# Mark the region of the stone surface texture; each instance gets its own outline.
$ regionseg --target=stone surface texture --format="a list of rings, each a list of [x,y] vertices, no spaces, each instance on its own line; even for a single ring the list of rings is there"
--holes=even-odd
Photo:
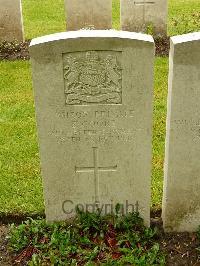
[[[110,0],[65,0],[65,5],[67,20],[67,30],[71,30],[90,29],[103,30],[112,28],[112,1]]]
[[[22,9],[21,0],[0,0],[0,41],[12,41],[16,40],[20,42],[24,40],[23,33],[23,28]]]
[[[186,35],[171,37],[170,66],[168,104],[167,127],[166,145],[165,166],[164,197],[163,198],[163,219],[165,231],[196,231],[200,223],[200,33],[193,33]]]
[[[137,32],[147,32],[159,35],[167,35],[167,0],[121,0],[121,29],[123,30]]]
[[[114,206],[118,203],[123,204],[125,209],[127,204],[133,204],[136,212],[137,207],[148,226],[150,219],[150,203],[152,140],[152,96],[153,78],[154,44],[152,37],[148,35],[134,33],[113,31],[92,31],[84,30],[51,35],[34,39],[30,45],[38,129],[46,208],[46,215],[48,221],[63,220],[74,215],[74,206],[82,204],[85,210],[87,205],[97,203],[103,213],[112,212],[108,205],[106,212],[105,204]]]

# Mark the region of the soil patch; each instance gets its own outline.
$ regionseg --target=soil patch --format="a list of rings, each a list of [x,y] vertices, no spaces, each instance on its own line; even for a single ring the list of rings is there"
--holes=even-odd
[[[195,233],[184,233],[176,234],[173,233],[169,234],[164,234],[161,236],[160,243],[161,248],[167,256],[167,265],[169,266],[173,265],[174,266],[200,266],[200,253],[197,249],[200,245],[200,244]]]
[[[29,60],[30,58],[29,52],[29,48],[30,40],[23,42],[20,43],[14,42],[9,43],[7,42],[0,43],[0,60],[11,60],[9,61],[18,60]]]
[[[162,37],[156,38],[158,37],[154,38],[156,49],[156,56],[167,56],[169,55],[170,43],[170,37],[164,37],[160,38]]]
[[[45,214],[44,213],[32,214],[31,215],[27,213],[21,214],[22,213],[16,214],[8,214],[4,215],[2,212],[0,215],[0,224],[2,224],[6,225],[11,224],[13,223],[17,225],[20,224],[25,221],[29,219],[30,218],[34,219],[35,220],[42,218],[44,219],[45,218]]]
[[[19,43],[15,42],[11,42],[11,43],[6,42],[0,43],[0,60],[11,60],[9,61],[18,60],[30,60],[29,49],[30,40],[27,40],[27,41]],[[156,50],[156,55],[159,56],[168,56],[169,50],[169,37],[158,37],[160,38],[155,38]]]
[[[5,266],[15,265],[13,263],[13,258],[10,253],[9,255],[8,249],[8,245],[7,236],[9,232],[8,226],[6,225],[0,224],[0,265]]]
[[[199,241],[196,233],[164,233],[161,216],[161,210],[156,210],[151,213],[151,226],[156,227],[158,227],[157,228],[159,232],[157,241],[160,245],[161,250],[166,254],[166,265],[169,266],[200,266],[200,241]]]

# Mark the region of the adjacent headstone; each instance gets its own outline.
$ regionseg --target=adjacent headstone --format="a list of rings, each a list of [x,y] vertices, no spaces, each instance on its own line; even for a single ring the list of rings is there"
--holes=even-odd
[[[152,122],[152,96],[153,78],[154,44],[151,36],[141,34],[112,31],[93,31],[75,31],[52,35],[35,39],[31,43],[30,50],[31,54],[37,118],[44,185],[46,208],[46,216],[48,221],[62,220],[75,215],[75,206],[79,205],[86,210],[88,206],[99,206],[103,213],[111,212],[117,203],[123,204],[124,210],[135,211],[139,211],[146,222],[149,226],[150,215],[151,160]]]
[[[104,29],[111,29],[112,27],[112,0],[65,0],[66,13],[67,19],[67,30],[93,29],[103,30]]]
[[[164,192],[163,203],[163,217],[164,227],[166,231],[195,231],[200,224],[200,32],[179,36],[171,37],[170,66],[169,86],[168,107],[167,130],[166,145],[165,174]]]
[[[121,0],[121,26],[122,30],[137,32],[148,32],[152,34],[165,35],[167,34],[167,0]]]
[[[16,40],[20,42],[24,40],[23,33],[22,9],[21,1],[22,0],[0,0],[0,41],[12,41]]]

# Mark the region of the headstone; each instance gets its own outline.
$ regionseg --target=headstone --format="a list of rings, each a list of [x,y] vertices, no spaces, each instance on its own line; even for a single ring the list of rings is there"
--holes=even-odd
[[[124,211],[129,210],[139,211],[148,226],[149,225],[150,215],[151,160],[152,122],[152,98],[153,76],[154,44],[151,36],[141,34],[112,31],[86,31],[69,32],[47,36],[33,40],[30,47],[32,62],[37,118],[44,185],[47,221],[63,220],[75,214],[75,206],[79,205],[86,210],[88,205],[99,206],[103,213],[109,213],[118,203],[123,205]]]
[[[163,203],[163,217],[164,227],[166,231],[195,231],[200,224],[200,32],[179,36],[171,37],[170,66],[169,86],[168,107],[167,130],[166,145],[165,174],[164,192]]]
[[[65,0],[66,13],[67,19],[67,30],[93,29],[103,30],[106,29],[111,29],[112,27],[112,0]]]
[[[121,0],[121,26],[122,30],[140,32],[149,32],[152,34],[163,35],[167,35],[167,0]]]
[[[22,0],[0,0],[0,41],[12,41],[16,40],[20,42],[24,40],[23,33],[22,9],[21,1]]]

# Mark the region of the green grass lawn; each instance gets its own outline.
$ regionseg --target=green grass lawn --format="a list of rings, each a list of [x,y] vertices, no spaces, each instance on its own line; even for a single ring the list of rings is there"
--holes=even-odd
[[[65,19],[64,0],[23,0],[23,13],[24,17],[25,33],[26,39],[31,39],[43,35],[59,32],[65,31],[66,29]],[[200,5],[199,0],[169,0],[169,10],[168,33],[170,36],[174,35],[181,34],[193,31],[198,31],[200,28]],[[120,28],[120,0],[113,0],[113,26],[116,30]]]
[[[0,86],[1,90],[0,97],[0,152],[1,171],[0,172],[0,212],[4,213],[23,212],[40,212],[43,208],[42,190],[40,174],[38,148],[37,144],[35,118],[34,115],[34,106],[32,93],[31,74],[30,66],[29,62],[15,61],[17,62],[0,62],[0,67],[1,71],[0,78]]]
[[[2,214],[9,213],[42,213],[44,209],[42,191],[42,180],[40,172],[39,159],[37,140],[31,77],[30,62],[17,61],[13,62],[5,61],[0,61],[0,148],[0,211]],[[152,205],[160,209],[162,197],[163,170],[165,131],[167,87],[168,65],[168,58],[156,58],[155,67],[154,115],[153,157],[152,188]],[[37,36],[65,30],[65,20],[63,0],[24,0],[23,5],[24,19],[26,38],[29,39]],[[197,0],[171,0],[169,4],[169,35],[180,34],[200,29],[200,8]],[[119,28],[119,0],[116,0],[113,5],[113,24],[115,28]]]
[[[198,0],[168,0],[169,2],[169,6],[168,27],[168,32],[169,36],[182,34],[190,32],[199,31],[200,31],[200,1]]]

